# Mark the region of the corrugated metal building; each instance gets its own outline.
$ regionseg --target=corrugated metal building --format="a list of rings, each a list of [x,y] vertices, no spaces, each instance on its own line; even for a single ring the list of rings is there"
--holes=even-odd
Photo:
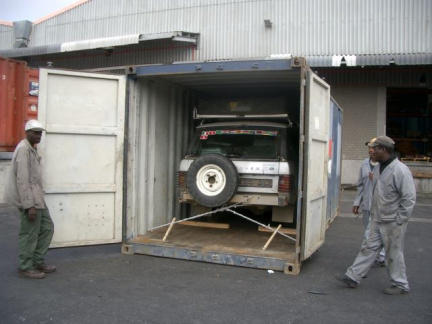
[[[202,34],[196,60],[223,59],[238,57],[261,57],[276,53],[290,53],[300,56],[314,56],[388,54],[413,54],[430,53],[432,49],[432,39],[430,22],[432,10],[432,3],[427,0],[380,0],[376,1],[352,0],[213,0],[131,0],[127,1],[107,0],[90,0],[60,14],[36,22],[29,43],[30,47],[43,46],[101,38],[137,34],[155,34],[182,30]],[[266,26],[265,20],[269,20]]]
[[[358,166],[367,155],[364,143],[373,137],[387,133],[405,145],[400,153],[407,158],[416,155],[425,159],[432,156],[432,78],[432,2],[428,0],[179,0],[130,0],[126,1],[108,0],[83,0],[63,11],[29,24],[25,22],[7,23],[0,21],[0,55],[25,60],[33,67],[47,66],[48,62],[58,68],[124,73],[126,67],[136,65],[185,61],[225,60],[236,58],[283,57],[288,54],[306,57],[309,63],[332,87],[334,97],[344,109],[342,183],[351,184],[356,183]]]

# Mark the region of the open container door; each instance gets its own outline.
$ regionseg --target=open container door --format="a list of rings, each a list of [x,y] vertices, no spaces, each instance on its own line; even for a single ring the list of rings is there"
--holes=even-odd
[[[124,120],[126,85],[126,77],[45,69],[40,69],[39,120],[47,128],[38,150],[42,157],[44,183],[46,194],[46,201],[55,226],[55,231],[51,247],[73,246],[122,242],[122,203],[124,128]]]
[[[304,192],[302,206],[302,211],[301,260],[305,260],[310,256],[324,243],[326,227],[327,201],[328,175],[328,150],[329,132],[330,102],[330,86],[317,76],[309,69],[307,73],[305,124],[304,172]]]

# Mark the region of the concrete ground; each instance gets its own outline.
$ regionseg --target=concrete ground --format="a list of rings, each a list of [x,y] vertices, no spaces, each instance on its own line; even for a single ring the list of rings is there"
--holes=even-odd
[[[304,263],[299,276],[292,276],[277,272],[271,275],[267,271],[138,255],[122,255],[118,244],[112,245],[56,249],[48,251],[47,262],[58,267],[57,273],[50,274],[43,280],[20,279],[17,275],[18,259],[17,237],[18,229],[17,211],[0,204],[0,242],[1,246],[0,283],[0,323],[80,323],[259,323],[432,323],[432,214],[432,196],[419,197],[406,237],[405,257],[411,289],[410,295],[398,296],[387,296],[381,291],[389,284],[385,268],[372,269],[357,289],[350,289],[334,279],[335,274],[344,272],[354,259],[360,247],[363,231],[361,218],[354,219],[350,212],[355,192],[348,190],[342,192],[341,213],[328,230],[324,246]]]

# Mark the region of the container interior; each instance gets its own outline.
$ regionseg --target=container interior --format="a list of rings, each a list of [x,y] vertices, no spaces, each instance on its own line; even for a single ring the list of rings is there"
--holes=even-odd
[[[130,120],[134,119],[135,129],[130,144],[134,149],[129,159],[137,166],[130,171],[128,184],[130,191],[128,213],[133,215],[128,218],[126,243],[134,245],[133,253],[140,253],[211,262],[232,264],[271,269],[295,272],[296,254],[296,245],[294,241],[280,235],[276,235],[265,251],[263,247],[273,233],[259,231],[257,225],[235,215],[218,214],[211,216],[211,222],[229,224],[229,229],[222,229],[188,226],[178,224],[174,225],[166,240],[162,241],[168,226],[153,230],[154,228],[170,223],[174,216],[178,221],[188,216],[189,207],[185,204],[180,204],[177,198],[176,173],[197,122],[192,119],[192,111],[198,99],[203,96],[216,96],[222,98],[249,97],[287,97],[289,118],[298,123],[300,119],[301,90],[300,68],[291,69],[288,64],[289,69],[279,70],[268,70],[232,71],[208,73],[155,73],[144,71],[137,74],[136,101],[138,109],[134,111],[132,103]],[[259,223],[268,224],[265,214],[257,217]],[[242,264],[246,255],[250,259],[248,264]],[[296,229],[291,229],[294,240]],[[219,256],[208,257],[210,252]],[[204,217],[195,221],[207,221]]]

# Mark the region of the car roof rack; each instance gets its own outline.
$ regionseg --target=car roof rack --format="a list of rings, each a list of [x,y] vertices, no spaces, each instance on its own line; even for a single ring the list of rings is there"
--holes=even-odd
[[[207,114],[199,114],[196,108],[194,108],[193,113],[193,118],[196,119],[231,119],[240,118],[253,119],[257,118],[262,119],[280,119],[284,118],[288,119],[288,114],[255,114],[218,114],[213,115]]]

